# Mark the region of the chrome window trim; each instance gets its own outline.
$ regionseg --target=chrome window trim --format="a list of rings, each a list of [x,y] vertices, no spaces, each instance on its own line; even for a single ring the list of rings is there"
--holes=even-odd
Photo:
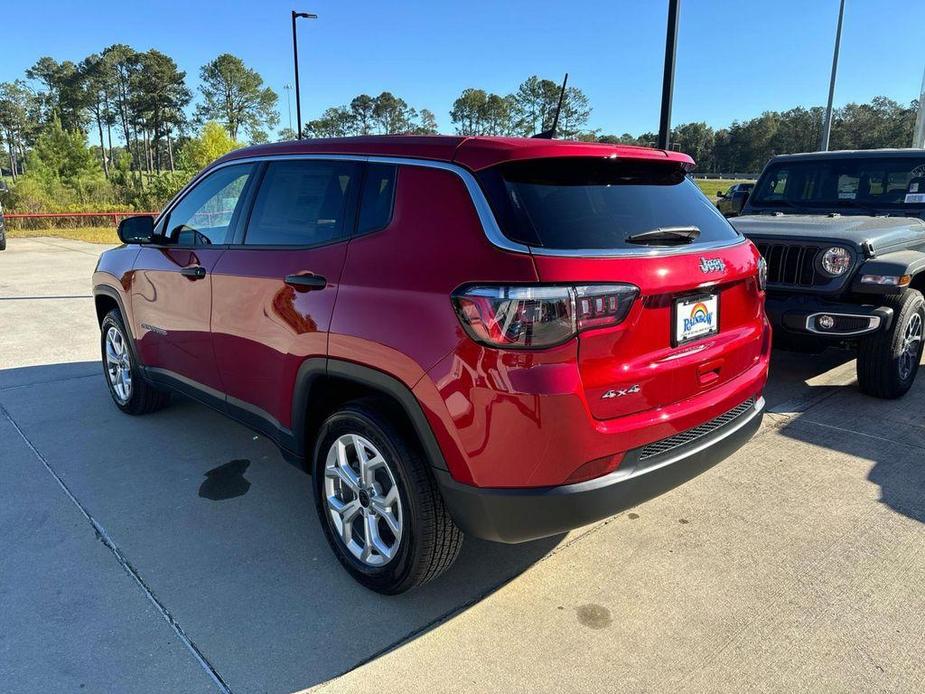
[[[295,153],[280,153],[236,158],[208,168],[198,173],[168,204],[155,220],[155,226],[206,176],[224,167],[239,164],[286,160],[330,160],[370,162],[431,168],[455,173],[465,185],[480,221],[484,233],[492,245],[505,251],[551,257],[613,258],[656,257],[711,251],[747,243],[744,235],[725,241],[719,241],[692,246],[679,246],[643,249],[552,249],[526,245],[511,240],[504,235],[482,190],[471,171],[458,164],[442,161],[396,156],[351,154]]]
[[[851,336],[863,334],[877,330],[880,326],[882,321],[881,317],[876,315],[862,314],[856,314],[836,312],[819,311],[808,315],[805,323],[805,327],[808,332],[821,335],[840,336]],[[822,315],[828,315],[837,317],[856,318],[868,319],[869,322],[866,328],[859,330],[844,332],[820,330],[814,327],[815,318]]]

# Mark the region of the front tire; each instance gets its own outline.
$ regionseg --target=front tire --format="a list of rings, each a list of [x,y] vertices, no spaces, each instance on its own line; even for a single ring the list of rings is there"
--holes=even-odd
[[[448,569],[457,558],[462,542],[462,534],[449,516],[434,478],[413,436],[406,432],[389,413],[385,403],[370,398],[348,404],[330,416],[321,426],[313,458],[312,481],[317,511],[327,540],[341,564],[362,585],[382,594],[398,594],[432,580]]]
[[[104,317],[101,326],[101,350],[104,376],[114,403],[121,411],[131,415],[140,415],[153,412],[165,406],[169,400],[169,394],[155,388],[143,378],[129,337],[118,310],[114,309]]]
[[[919,291],[909,289],[899,295],[888,297],[884,304],[894,309],[894,319],[890,330],[864,338],[860,341],[857,363],[857,375],[861,392],[872,396],[885,399],[894,399],[903,396],[911,387],[915,379],[922,356],[923,344],[923,330],[925,326],[925,300]]]

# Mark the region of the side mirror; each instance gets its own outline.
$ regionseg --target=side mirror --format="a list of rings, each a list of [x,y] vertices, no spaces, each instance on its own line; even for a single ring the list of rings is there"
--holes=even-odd
[[[732,196],[732,208],[726,216],[738,216],[743,208],[749,196],[748,191],[737,191]]]
[[[130,244],[142,244],[151,242],[154,234],[154,220],[152,216],[138,216],[128,217],[122,220],[118,227],[118,236],[123,243]]]
[[[721,190],[720,190],[715,194],[720,198],[724,198],[725,196],[725,191]]]

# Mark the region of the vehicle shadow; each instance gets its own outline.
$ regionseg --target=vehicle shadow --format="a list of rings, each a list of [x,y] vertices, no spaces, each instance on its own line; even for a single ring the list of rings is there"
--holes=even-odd
[[[847,382],[851,382],[853,388],[855,376],[854,354],[848,350],[830,349],[818,354],[809,354],[784,350],[776,348],[772,352],[770,370],[770,378],[764,394],[770,412],[796,412],[801,411],[831,394],[844,388]]]
[[[925,367],[913,387],[902,399],[882,400],[862,394],[854,381],[840,385],[805,379],[806,391],[803,401],[814,403],[812,409],[800,410],[778,430],[782,434],[809,444],[847,454],[851,458],[841,458],[843,465],[871,465],[865,479],[879,486],[879,500],[894,511],[917,521],[925,523]],[[783,376],[780,370],[772,373],[772,378]],[[830,364],[823,362],[818,368],[827,368]],[[807,358],[806,369],[812,366]]]
[[[448,573],[415,591],[396,597],[383,597],[358,586],[339,565],[326,543],[314,508],[308,476],[285,462],[269,441],[197,403],[176,396],[165,410],[143,417],[125,416],[112,405],[98,362],[85,362],[0,370],[0,404],[84,508],[106,532],[144,582],[234,691],[292,691],[326,681],[439,625],[450,616],[490,594],[546,556],[562,541],[562,536],[512,547],[466,538],[458,562]],[[22,460],[22,465],[42,465],[38,460]]]

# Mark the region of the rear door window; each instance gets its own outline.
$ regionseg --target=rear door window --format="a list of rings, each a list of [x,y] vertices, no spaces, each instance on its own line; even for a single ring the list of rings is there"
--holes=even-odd
[[[316,246],[344,239],[352,228],[361,169],[361,163],[348,161],[290,160],[269,163],[254,201],[244,240],[244,245],[271,246]]]
[[[540,159],[509,163],[485,170],[478,175],[503,232],[510,239],[528,245],[558,250],[643,249],[647,246],[627,241],[629,237],[659,229],[674,227],[696,227],[700,234],[688,247],[711,243],[736,240],[740,236],[677,164],[623,159],[584,158]]]

